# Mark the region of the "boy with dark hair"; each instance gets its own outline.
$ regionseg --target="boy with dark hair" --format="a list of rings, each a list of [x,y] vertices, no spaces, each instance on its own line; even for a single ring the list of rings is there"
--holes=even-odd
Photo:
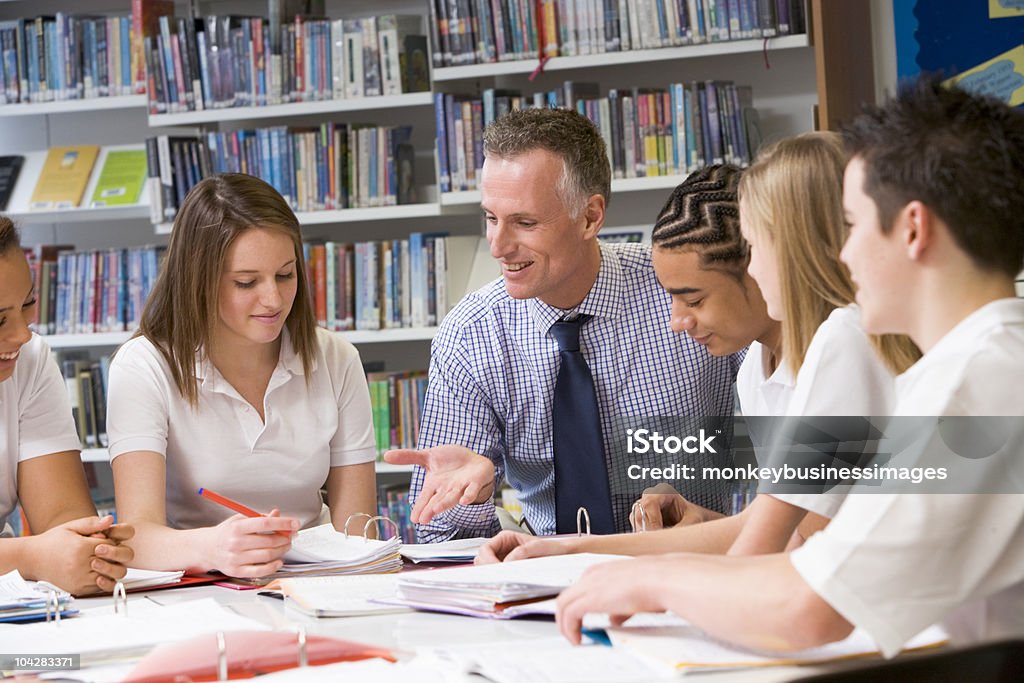
[[[841,255],[858,286],[857,297],[868,333],[907,333],[925,354],[922,359],[897,379],[897,416],[1019,416],[1024,407],[1024,301],[1014,298],[1014,277],[1024,264],[1024,114],[992,99],[942,87],[937,80],[925,78],[913,84],[884,106],[871,108],[844,132],[851,158],[844,178],[844,208],[851,232]],[[855,626],[868,632],[886,656],[893,656],[910,638],[933,623],[942,622],[955,641],[966,642],[1024,636],[1024,492],[1003,495],[970,492],[938,495],[924,493],[861,495],[849,497],[829,526],[792,553],[748,558],[676,555],[596,566],[559,598],[559,622],[564,633],[575,642],[585,612],[610,612],[617,619],[639,611],[672,610],[713,635],[746,645],[774,650],[805,648],[844,638]],[[1001,453],[1019,463],[1024,455],[1022,419],[1010,417]]]

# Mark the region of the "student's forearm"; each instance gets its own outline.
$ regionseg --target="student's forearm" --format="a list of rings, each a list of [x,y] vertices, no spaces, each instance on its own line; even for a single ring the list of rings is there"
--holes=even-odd
[[[785,651],[817,646],[846,637],[852,629],[851,625],[809,587],[793,567],[787,555],[779,554],[754,557],[735,557],[686,554],[665,556],[656,560],[662,571],[645,571],[658,584],[652,589],[664,596],[664,608],[692,622],[713,636],[749,647],[777,651]]]
[[[192,573],[199,573],[214,569],[213,558],[214,527],[185,530],[172,529],[162,524],[134,519],[135,535],[127,544],[134,550],[134,559],[130,566],[146,569],[166,571],[183,569]]]
[[[638,556],[682,552],[724,554],[739,534],[744,522],[744,516],[741,514],[697,524],[641,533],[619,534],[603,536],[586,536],[572,542],[574,552],[586,552],[631,555]]]
[[[26,545],[26,537],[17,537],[13,538],[0,538],[0,575],[17,569],[24,576],[25,568],[28,563],[30,550]]]

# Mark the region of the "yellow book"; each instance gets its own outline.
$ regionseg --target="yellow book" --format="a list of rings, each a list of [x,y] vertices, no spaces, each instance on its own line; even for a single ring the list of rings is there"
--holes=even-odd
[[[50,149],[30,201],[30,210],[46,210],[76,208],[80,204],[100,149],[98,145],[79,145],[64,147],[55,147]]]

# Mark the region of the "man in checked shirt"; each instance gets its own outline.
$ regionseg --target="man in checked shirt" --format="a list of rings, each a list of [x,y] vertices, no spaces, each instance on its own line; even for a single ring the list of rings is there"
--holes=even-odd
[[[494,535],[501,528],[493,501],[496,484],[503,479],[518,491],[528,528],[535,534],[556,533],[556,491],[552,404],[561,355],[550,329],[559,321],[585,316],[578,344],[592,375],[611,489],[612,530],[627,531],[634,494],[623,493],[616,484],[629,464],[613,459],[609,446],[625,441],[622,416],[728,416],[733,414],[732,383],[741,360],[738,354],[716,358],[714,331],[701,331],[702,337],[674,333],[669,327],[671,300],[654,277],[649,244],[600,244],[598,240],[610,194],[611,169],[601,133],[586,117],[566,109],[532,109],[511,112],[488,127],[484,135],[485,159],[481,179],[481,200],[491,254],[501,265],[502,277],[465,297],[444,319],[432,345],[428,390],[421,419],[418,450],[395,450],[386,455],[388,462],[416,464],[410,494],[419,542],[434,542],[455,538]],[[719,492],[682,490],[687,499],[681,518],[665,522],[699,522],[724,513],[726,502]]]

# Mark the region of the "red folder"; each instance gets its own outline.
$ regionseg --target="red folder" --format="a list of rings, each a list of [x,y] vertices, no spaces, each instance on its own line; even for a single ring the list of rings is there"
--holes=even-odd
[[[124,681],[128,683],[171,683],[184,680],[196,682],[218,680],[219,649],[217,634],[208,634],[184,641],[159,645],[148,653]],[[235,631],[223,634],[228,679],[252,678],[258,675],[300,666],[299,637],[295,632]],[[355,661],[377,657],[392,661],[397,661],[389,650],[351,641],[309,634],[306,638],[305,651],[308,665],[320,665],[343,661]]]

